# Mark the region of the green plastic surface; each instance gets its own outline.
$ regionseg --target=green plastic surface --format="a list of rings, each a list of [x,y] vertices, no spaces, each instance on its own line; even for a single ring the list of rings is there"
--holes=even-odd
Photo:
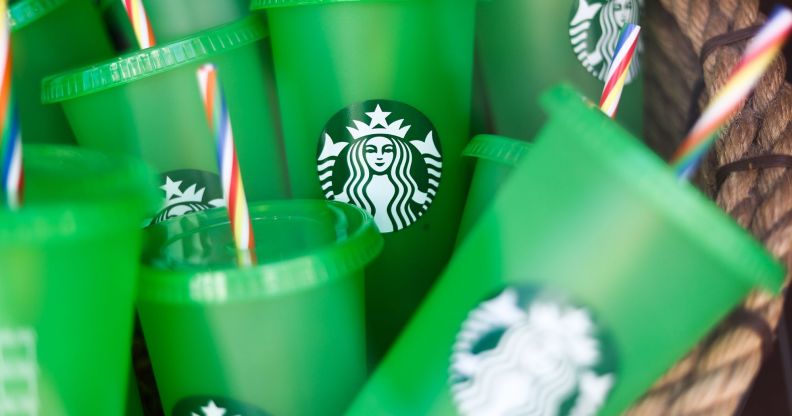
[[[477,158],[476,164],[462,218],[459,233],[459,241],[463,240],[469,230],[495,198],[497,192],[510,176],[512,172],[529,150],[531,145],[527,142],[494,135],[478,135],[472,139],[464,151],[465,156]]]
[[[183,400],[196,396],[227,398],[252,405],[270,414],[295,415],[340,414],[360,387],[366,374],[363,290],[363,269],[382,249],[382,240],[370,216],[361,210],[346,204],[317,201],[284,201],[252,204],[251,214],[256,240],[257,266],[237,267],[229,223],[224,209],[216,209],[173,219],[148,229],[149,238],[160,242],[157,250],[142,273],[139,303],[140,316],[165,410],[169,414]],[[332,374],[333,382],[328,384],[326,377]]]
[[[11,18],[12,32],[14,94],[18,102],[21,121],[22,138],[25,143],[48,143],[75,144],[74,137],[61,109],[56,106],[41,105],[41,81],[45,76],[113,56],[112,48],[97,11],[89,0],[23,0],[10,7],[9,14]]]
[[[580,38],[579,29],[590,26],[593,30],[601,30],[600,14],[606,3],[617,3],[595,0],[537,1],[515,0],[498,0],[493,1],[479,1],[476,25],[477,50],[492,121],[496,133],[524,140],[531,140],[542,125],[545,116],[538,104],[538,98],[544,90],[559,82],[570,82],[592,101],[598,101],[605,83],[588,72],[578,59],[576,49],[583,45],[586,54],[597,51],[599,38],[589,37],[573,46],[570,33]],[[626,85],[620,103],[617,120],[636,136],[642,137],[643,125],[643,68],[638,76]],[[594,12],[587,24],[571,26],[578,4],[589,5],[581,17]],[[628,3],[636,8],[643,1],[629,0],[618,4]],[[636,54],[636,60],[642,56],[643,43]]]
[[[374,362],[381,357],[441,271],[451,254],[470,175],[460,156],[468,140],[472,68],[475,1],[469,0],[332,2],[298,7],[278,7],[267,10],[292,194],[298,198],[320,198],[324,196],[317,172],[317,151],[324,128],[333,115],[351,105],[370,100],[393,100],[412,106],[423,114],[434,126],[443,156],[442,175],[436,197],[422,217],[409,227],[385,235],[386,247],[382,255],[367,271],[367,294],[371,358]],[[418,137],[419,126],[415,126],[410,141]]]
[[[662,160],[569,88],[556,88],[543,97],[550,116],[536,141],[490,207],[457,250],[451,263],[417,314],[351,407],[349,415],[403,414],[456,415],[448,384],[451,348],[467,314],[488,297],[507,287],[531,284],[561,291],[586,306],[611,333],[618,357],[614,388],[599,415],[618,415],[691,348],[753,289],[762,288],[778,294],[785,272],[762,247],[721,210],[689,184],[680,182]]]
[[[75,415],[80,414],[122,414],[126,406],[134,300],[137,281],[141,243],[141,224],[155,187],[149,170],[125,158],[110,158],[84,149],[26,146],[25,167],[27,195],[25,203],[17,212],[0,208],[0,263],[3,277],[0,281],[0,357],[5,365],[2,378],[5,388],[4,404],[13,406],[28,403],[36,408],[5,409],[17,414]]]
[[[131,154],[141,157],[163,175],[173,171],[188,170],[217,174],[216,144],[207,122],[195,71],[203,64],[211,61],[217,67],[219,79],[224,88],[246,192],[249,201],[284,198],[287,193],[282,142],[277,131],[274,111],[269,101],[270,87],[266,81],[268,70],[264,63],[259,42],[266,33],[261,21],[254,16],[168,44],[123,56],[97,65],[50,77],[44,81],[44,96],[46,101],[61,102],[80,145],[115,153]],[[219,188],[219,178],[215,176],[210,182],[196,182],[197,189],[210,187]],[[181,192],[190,185],[185,182]]]

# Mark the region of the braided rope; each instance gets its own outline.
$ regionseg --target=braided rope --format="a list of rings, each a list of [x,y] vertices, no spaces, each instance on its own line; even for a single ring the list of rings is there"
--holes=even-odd
[[[749,158],[766,155],[792,155],[792,86],[785,82],[786,62],[780,57],[774,63],[742,110],[732,120],[696,179],[696,183],[743,226],[764,243],[766,248],[792,270],[792,169],[776,167],[729,172],[719,187],[716,180],[717,168]],[[703,94],[694,106],[697,111],[722,86],[741,55],[745,41],[719,45],[711,50],[703,50],[709,39],[761,24],[766,18],[759,13],[759,0],[660,0],[656,10],[649,10],[649,44],[646,55],[658,69],[653,73],[647,70],[647,95],[653,98],[647,102],[647,141],[665,156],[678,144],[672,140],[685,136],[689,117],[668,109],[687,107],[697,79],[703,76]],[[685,415],[734,414],[739,410],[768,350],[783,307],[783,299],[757,292],[750,295],[744,304],[663,377],[655,385],[628,413],[632,415]],[[663,120],[651,125],[651,119]],[[653,131],[661,123],[664,129]]]

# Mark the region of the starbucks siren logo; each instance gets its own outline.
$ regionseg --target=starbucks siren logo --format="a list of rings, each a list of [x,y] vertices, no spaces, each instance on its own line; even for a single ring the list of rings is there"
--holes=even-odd
[[[350,106],[334,115],[327,124],[321,136],[318,152],[318,171],[321,187],[327,199],[350,203],[368,211],[373,217],[381,232],[386,233],[401,230],[416,222],[429,208],[438,191],[442,170],[442,155],[436,131],[430,121],[416,109],[403,103],[386,100],[372,100]]]
[[[533,289],[507,288],[495,297],[483,303],[469,314],[457,336],[451,360],[450,379],[452,395],[460,413],[467,416],[488,415],[566,415],[583,416],[594,415],[599,411],[615,382],[615,357],[610,338],[599,330],[587,309],[571,306],[558,298],[540,295]]]
[[[0,327],[0,415],[22,415],[31,416],[39,414],[39,388],[38,379],[40,372],[36,351],[37,337],[36,332],[32,327],[16,328],[8,328]]]
[[[162,208],[156,216],[151,220],[151,224],[156,224],[171,218],[216,207],[225,206],[219,176],[209,172],[194,170],[178,170],[168,172],[161,175],[164,184],[160,187],[164,192],[165,196]]]
[[[237,400],[225,398],[202,396],[184,398],[175,405],[172,414],[175,416],[269,416],[269,414],[251,405]]]
[[[643,0],[575,0],[569,26],[569,34],[573,50],[578,59],[589,72],[604,82],[618,42],[621,30],[629,23],[638,24],[640,11],[643,5]],[[631,65],[626,79],[627,83],[631,82],[637,75],[640,70],[640,59],[635,59]],[[639,57],[643,50],[643,45],[639,38],[637,49]]]

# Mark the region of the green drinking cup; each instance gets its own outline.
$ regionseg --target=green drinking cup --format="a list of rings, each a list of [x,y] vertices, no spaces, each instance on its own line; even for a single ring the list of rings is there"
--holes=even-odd
[[[230,23],[241,19],[249,15],[250,0],[216,0],[195,2],[195,0],[143,0],[142,2],[157,43],[166,43],[218,26]],[[117,50],[124,52],[139,49],[131,23],[121,0],[100,0],[99,4],[106,23],[116,39]]]
[[[688,183],[681,182],[661,159],[571,89],[556,88],[542,98],[550,118],[518,167],[460,246],[433,291],[352,406],[349,415],[407,414],[437,415],[466,414],[545,414],[614,415],[622,412],[752,290],[758,288],[778,293],[785,273],[769,254],[729,217]]]
[[[529,142],[493,135],[478,135],[473,138],[464,151],[464,156],[472,157],[477,159],[459,231],[459,241],[461,241],[495,197],[498,190],[508,178],[530,147]]]
[[[470,176],[460,155],[469,138],[475,0],[338,1],[334,0],[253,0],[252,9],[266,11],[271,37],[276,82],[282,117],[289,178],[293,195],[299,198],[323,198],[351,203],[372,213],[381,232],[385,233],[385,251],[368,271],[367,294],[371,360],[380,358],[447,262],[453,247]]]
[[[543,123],[543,113],[538,105],[538,96],[546,89],[559,82],[569,81],[590,99],[598,102],[605,83],[604,79],[622,28],[628,23],[638,23],[643,0],[567,0],[545,1],[507,0],[481,0],[478,5],[476,38],[481,70],[495,133],[526,140],[532,139]],[[643,123],[643,82],[642,69],[643,41],[638,47],[621,100],[617,120],[635,135],[641,136]]]
[[[75,144],[74,137],[61,109],[56,106],[43,105],[41,101],[41,81],[45,76],[114,56],[111,44],[97,11],[90,0],[21,0],[10,6],[9,11],[12,32],[13,74],[14,92],[19,108],[23,141],[27,143],[46,143]]]
[[[240,165],[248,198],[252,201],[284,198],[287,194],[282,142],[277,133],[273,110],[268,100],[268,88],[259,43],[266,35],[263,25],[258,18],[252,16],[240,21],[146,50],[125,55],[109,61],[47,78],[44,82],[44,98],[47,103],[60,102],[81,146],[141,157],[160,173],[164,199],[161,209],[153,218],[154,223],[189,212],[197,211],[224,204],[219,177],[215,139],[208,125],[195,71],[208,61],[216,64],[219,79],[224,87]]]
[[[119,415],[125,410],[130,358],[129,354],[142,234],[140,224],[155,199],[156,191],[153,173],[139,163],[125,158],[110,157],[84,149],[30,145],[25,148],[26,201],[18,211],[0,210],[0,369],[0,413],[11,415]]]
[[[173,219],[148,229],[149,237],[158,242],[159,249],[143,269],[138,305],[142,326],[165,412],[170,415],[186,416],[226,411],[227,415],[299,415],[340,414],[358,391],[366,376],[363,269],[382,249],[382,239],[369,215],[356,207],[335,202],[301,200],[251,204],[251,219],[257,240],[255,252],[259,265],[246,267],[237,266],[231,231],[226,212],[222,209],[209,210]]]

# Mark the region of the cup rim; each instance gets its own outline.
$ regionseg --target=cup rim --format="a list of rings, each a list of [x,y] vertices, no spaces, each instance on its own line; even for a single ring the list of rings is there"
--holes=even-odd
[[[592,136],[592,132],[597,131],[596,137],[608,137],[608,140],[581,140],[570,137],[570,146],[582,146],[594,158],[599,159],[603,169],[609,169],[620,177],[627,178],[623,183],[630,187],[630,191],[638,193],[648,202],[663,210],[675,226],[688,233],[698,235],[699,244],[713,255],[728,264],[748,287],[762,287],[772,293],[778,293],[783,285],[785,273],[784,268],[753,236],[713,202],[687,181],[681,182],[665,162],[638,139],[608,117],[593,103],[567,85],[562,84],[551,89],[542,95],[540,102],[550,117],[549,123],[564,123],[568,131],[576,137]],[[567,123],[562,117],[571,116],[586,122]],[[734,253],[744,253],[737,257]]]
[[[39,144],[28,144],[25,149],[26,156],[23,161],[28,179],[36,178],[37,169],[48,169],[46,174],[60,181],[67,181],[73,178],[56,177],[58,168],[48,171],[52,166],[65,161],[72,167],[79,166],[81,176],[87,178],[85,187],[98,187],[109,182],[120,187],[113,192],[102,193],[101,189],[95,195],[75,194],[73,198],[49,197],[25,203],[18,210],[0,209],[0,247],[9,245],[58,243],[63,240],[78,240],[94,236],[115,233],[120,225],[138,229],[146,213],[159,201],[155,192],[154,172],[140,160],[120,155],[109,155],[93,150],[63,145]],[[96,172],[107,173],[102,179],[95,179]],[[26,187],[35,186],[35,182],[28,180]]]
[[[259,16],[252,15],[237,21],[209,29],[163,44],[142,50],[130,52],[112,59],[46,77],[42,81],[41,97],[44,104],[51,104],[81,97],[131,83],[196,62],[202,62],[220,54],[252,44],[267,37],[268,32]]]
[[[306,253],[285,259],[246,267],[208,267],[204,270],[164,269],[144,261],[139,285],[138,300],[142,302],[150,302],[174,304],[220,304],[280,296],[311,289],[339,279],[348,278],[365,268],[382,250],[384,243],[372,217],[365,211],[352,205],[334,201],[314,200],[281,200],[251,203],[250,212],[272,209],[278,212],[288,212],[290,207],[309,206],[325,206],[341,212],[345,219],[354,218],[361,223],[344,237],[337,237],[335,242]],[[187,215],[218,222],[228,223],[226,208],[216,208]],[[156,225],[164,227],[185,217],[178,217]],[[166,239],[171,242],[179,236]]]
[[[27,26],[50,13],[54,10],[65,4],[68,0],[24,0],[11,5],[8,9],[8,14],[12,32],[19,30]]]
[[[529,142],[491,134],[482,134],[474,137],[466,147],[463,152],[463,156],[474,157],[508,165],[513,167],[517,165],[525,154],[530,148]]]

